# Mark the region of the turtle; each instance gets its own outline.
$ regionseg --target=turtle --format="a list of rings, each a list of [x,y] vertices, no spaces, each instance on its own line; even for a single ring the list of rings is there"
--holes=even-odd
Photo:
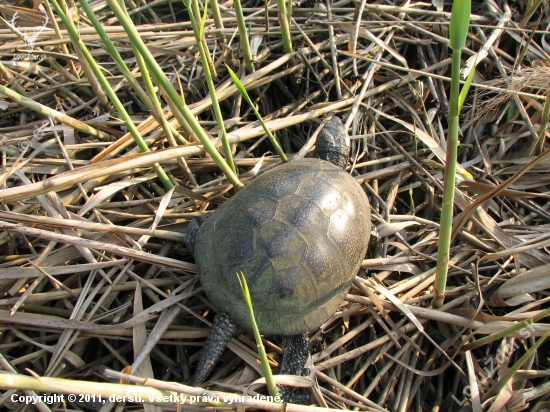
[[[361,187],[344,169],[348,162],[350,141],[347,131],[339,117],[333,116],[321,131],[316,144],[316,157],[290,162],[259,175],[209,216],[193,220],[186,231],[186,241],[195,258],[201,284],[211,304],[217,311],[209,338],[190,384],[196,386],[205,381],[232,336],[239,327],[250,330],[250,318],[236,273],[243,272],[249,287],[257,325],[263,335],[282,335],[283,356],[280,366],[279,374],[301,375],[307,373],[304,367],[309,355],[309,344],[307,333],[316,330],[336,312],[342,303],[366,253],[371,229],[369,200]],[[302,388],[280,387],[284,402],[306,403],[310,395]]]

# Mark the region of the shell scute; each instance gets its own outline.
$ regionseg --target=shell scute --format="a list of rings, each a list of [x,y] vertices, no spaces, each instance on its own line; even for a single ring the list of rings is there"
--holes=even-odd
[[[302,310],[307,308],[309,304],[309,297],[312,295],[317,295],[317,287],[314,276],[303,264],[280,270],[275,273],[274,284],[274,294],[276,298],[281,300],[279,309],[289,313],[301,313]]]
[[[318,179],[307,184],[302,185],[300,194],[302,194],[308,198],[311,202],[315,202],[326,215],[330,216],[337,210],[341,208],[343,200],[339,189],[336,187],[339,179],[328,180],[324,174],[322,179]]]
[[[351,270],[348,265],[344,256],[337,244],[327,237],[319,237],[314,244],[310,245],[304,261],[306,265],[315,275],[316,282],[321,290],[331,290],[333,285],[339,285],[344,281],[340,279],[342,271],[347,271]]]
[[[276,219],[282,221],[295,228],[301,235],[305,239],[311,239],[325,232],[329,224],[329,217],[319,206],[319,205],[310,198],[301,194],[296,194],[295,196],[281,200],[278,207],[276,215]]]
[[[218,242],[219,248],[218,253],[216,253],[218,264],[238,264],[243,261],[254,256],[255,250],[253,231],[247,227],[234,227],[230,232],[227,230],[222,230],[221,236],[231,236],[231,243]],[[223,257],[223,260],[219,259]]]
[[[308,243],[295,228],[283,222],[274,219],[254,230],[255,234],[255,253],[259,256],[267,256],[271,261],[276,270],[293,266],[300,263],[308,247]]]

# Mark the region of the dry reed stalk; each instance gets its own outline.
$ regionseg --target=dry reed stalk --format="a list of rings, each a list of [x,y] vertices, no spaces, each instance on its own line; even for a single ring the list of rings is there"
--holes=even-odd
[[[479,372],[498,359],[511,368],[548,328],[547,318],[528,321],[547,312],[550,290],[544,274],[550,260],[546,249],[549,220],[547,154],[535,159],[525,154],[544,149],[548,66],[539,62],[545,55],[543,18],[549,7],[519,1],[513,14],[491,2],[490,9],[475,9],[465,59],[477,57],[473,106],[487,115],[466,114],[460,121],[459,162],[474,179],[458,185],[454,211],[458,214],[446,304],[438,311],[430,307],[446,141],[449,67],[447,25],[449,12],[420,2],[404,5],[331,2],[329,20],[326,6],[293,5],[290,30],[295,52],[284,51],[276,8],[242,3],[249,38],[254,39],[256,70],[242,79],[265,120],[287,154],[305,155],[314,148],[316,131],[330,112],[343,117],[352,138],[352,162],[348,170],[369,194],[377,233],[342,309],[311,335],[317,404],[329,409],[408,410],[414,405],[451,411],[476,405],[500,379],[496,369],[481,377]],[[98,394],[113,388],[101,385],[109,379],[132,379],[134,389],[148,391],[144,379],[108,371],[109,378],[96,373],[100,364],[117,371],[133,363],[157,390],[178,390],[191,374],[209,330],[213,309],[198,286],[192,257],[182,240],[189,221],[222,205],[234,193],[180,116],[167,110],[159,125],[136,97],[132,87],[98,42],[99,37],[78,8],[74,9],[79,33],[152,151],[139,155],[117,117],[98,103],[65,28],[45,4],[49,22],[40,32],[46,14],[38,9],[13,8],[5,2],[0,13],[14,27],[0,26],[0,200],[2,204],[0,240],[0,352],[0,368],[22,379],[28,368],[42,375],[96,381]],[[174,2],[127,3],[137,32],[215,146],[218,132],[191,26]],[[235,164],[244,183],[281,162],[268,152],[263,130],[240,100],[222,63],[237,69],[243,58],[233,8],[219,3],[219,15],[206,19],[203,40],[219,75],[213,80],[230,143],[236,146]],[[235,397],[258,375],[257,353],[245,334],[230,344],[230,351],[213,376]],[[515,376],[509,399],[498,398],[498,404],[539,407],[547,395],[544,344]],[[144,83],[126,35],[103,0],[91,3],[95,13],[138,83]],[[176,187],[169,202],[150,168],[158,161]],[[281,359],[277,338],[263,338],[273,368]],[[478,398],[463,395],[466,385],[477,385]],[[157,91],[161,107],[168,108],[165,90]],[[440,350],[444,350],[467,374],[457,371]],[[308,406],[287,405],[287,410],[313,410]],[[2,399],[2,407],[12,410],[18,405]],[[270,408],[269,403],[245,403],[241,405]],[[35,33],[32,53],[25,53],[31,37]],[[54,124],[43,124],[42,116],[52,117]],[[507,338],[498,334],[509,327]]]

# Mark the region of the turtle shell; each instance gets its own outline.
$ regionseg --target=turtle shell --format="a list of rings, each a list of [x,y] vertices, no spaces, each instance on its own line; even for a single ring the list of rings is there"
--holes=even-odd
[[[266,334],[294,335],[314,330],[331,317],[340,306],[365,255],[371,229],[369,204],[366,195],[357,182],[342,169],[326,161],[318,159],[304,159],[283,165],[260,175],[213,213],[201,226],[196,237],[195,254],[202,286],[216,310],[228,313],[239,326],[250,329],[250,319],[236,273],[244,272],[249,287],[255,316],[260,332]]]

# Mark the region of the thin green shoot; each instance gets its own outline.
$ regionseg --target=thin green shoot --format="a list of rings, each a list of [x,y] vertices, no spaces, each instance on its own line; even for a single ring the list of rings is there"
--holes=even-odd
[[[212,14],[216,28],[223,32],[224,26],[223,21],[220,10],[219,5],[217,0],[212,0],[211,5]],[[220,43],[224,44],[227,42],[225,37],[222,33],[220,36]]]
[[[236,175],[220,154],[206,133],[189,108],[184,102],[168,79],[143,41],[132,21],[126,15],[121,7],[116,0],[106,0],[111,9],[124,29],[130,40],[136,47],[143,58],[156,83],[160,85],[175,108],[175,112],[179,113],[186,123],[180,121],[180,125],[185,129],[189,126],[193,132],[201,142],[204,148],[212,158],[216,164],[225,175],[234,187],[237,190],[243,186]]]
[[[438,307],[444,303],[450,254],[450,246],[452,233],[453,213],[455,190],[459,127],[459,114],[468,89],[463,89],[461,96],[460,86],[461,51],[465,47],[469,26],[471,11],[471,0],[454,0],[453,2],[449,32],[450,36],[450,45],[452,52],[451,85],[449,115],[449,123],[444,180],[444,188],[438,245],[438,251],[436,272],[434,288],[434,299],[433,306]]]
[[[226,66],[231,77],[237,88],[247,102],[251,107],[254,113],[261,124],[265,132],[275,149],[278,154],[284,162],[288,162],[288,159],[277,141],[269,129],[258,110],[257,106],[253,102],[249,96],[246,89],[238,77],[235,73],[230,67],[226,65]]]
[[[240,39],[240,43],[242,50],[246,68],[249,75],[255,71],[251,49],[247,31],[246,24],[240,0],[234,0],[234,6],[236,15],[239,34]]]
[[[267,356],[256,321],[255,320],[252,302],[246,279],[243,272],[239,272],[237,275],[241,288],[246,305],[250,315],[251,324],[257,346],[259,357],[269,393],[274,399],[281,399],[278,389],[274,381]]]
[[[202,16],[200,29],[199,32],[199,38],[201,38],[202,39],[206,22],[207,17],[208,5],[208,0],[206,0],[204,6],[203,16]]]
[[[465,345],[460,349],[463,351],[473,350],[474,349],[493,342],[499,339],[506,337],[523,329],[527,328],[535,322],[547,317],[550,316],[550,308],[549,308],[542,311],[536,315],[530,318],[526,319],[521,322],[517,322],[506,328],[500,331],[476,340],[473,342]]]
[[[288,25],[290,26],[292,20],[293,6],[293,0],[288,0],[287,3],[287,15]]]
[[[283,47],[286,53],[292,53],[293,51],[290,29],[290,14],[287,9],[285,2],[285,0],[277,0],[278,17],[280,25],[282,38],[283,42]],[[291,3],[291,1],[288,2]]]
[[[133,44],[131,45],[139,67],[145,85],[150,95],[145,92],[130,70],[125,63],[122,57],[107,34],[91,8],[87,0],[79,0],[81,5],[100,37],[105,47],[124,76],[141,101],[151,112],[156,121],[163,127],[168,138],[176,134],[180,140],[183,139],[185,144],[187,142],[170,124],[164,117],[159,101],[154,91],[148,71],[141,56]]]
[[[465,81],[460,92],[458,102],[459,107],[458,108],[459,112],[461,110],[472,82],[475,72],[475,64],[472,68]]]
[[[219,130],[220,137],[228,165],[232,169],[233,173],[237,174],[236,167],[231,152],[231,148],[228,140],[223,117],[217,96],[216,90],[211,72],[209,66],[207,54],[202,41],[202,36],[207,16],[206,14],[208,2],[205,3],[205,11],[200,27],[198,27],[195,18],[192,5],[192,2],[196,2],[198,0],[183,0],[184,5],[187,7],[195,37],[203,65],[204,72],[212,102],[212,106]],[[199,8],[197,4],[195,8]]]
[[[188,144],[188,142],[184,137],[180,135],[167,119],[164,114],[161,104],[157,96],[156,90],[146,64],[142,56],[133,43],[131,46],[137,63],[142,76],[143,81],[150,97],[151,112],[157,121],[162,127],[169,143],[173,147],[179,146],[176,139],[184,144]],[[197,181],[191,170],[188,166],[184,158],[180,156],[177,160],[183,172],[190,182],[195,186],[199,186]],[[121,5],[125,8],[124,4]],[[127,10],[125,10],[128,16]]]
[[[77,45],[92,70],[94,74],[108,98],[112,102],[128,130],[139,148],[142,152],[146,152],[150,151],[130,116],[121,102],[100,68],[78,34],[73,24],[72,20],[67,17],[56,0],[52,0],[53,5],[66,27],[72,42]],[[164,171],[160,165],[156,162],[152,167],[163,184],[166,190],[172,189],[174,185],[168,176]]]
[[[192,0],[190,3],[195,21],[196,24],[199,28],[202,20],[200,19],[201,13],[199,6],[199,1]],[[206,53],[205,56],[207,60],[211,74],[213,78],[217,78],[217,71],[211,56],[210,53]],[[200,37],[201,42],[205,50],[207,51],[209,50],[208,45],[205,38]],[[206,6],[205,11],[209,10]],[[194,32],[195,36],[197,34]],[[202,61],[202,55],[201,58]]]
[[[76,75],[77,71],[75,64],[71,61],[67,61],[68,67],[68,78],[74,81],[78,79]],[[77,88],[81,91],[87,96],[92,98],[96,97],[95,93],[91,88],[85,85],[78,85]],[[63,37],[56,19],[52,18],[51,21],[53,28],[57,35],[57,37],[61,39]],[[53,11],[49,2],[49,0],[44,0],[43,3],[47,11],[48,15],[53,16]],[[48,59],[49,63],[57,69],[57,71],[62,71],[62,69],[59,69],[59,64],[56,60],[52,59]],[[60,47],[62,51],[68,55],[70,54],[67,44],[61,44]],[[66,9],[65,1],[61,3],[63,9]]]
[[[80,63],[81,69],[93,90],[94,95],[96,96],[99,102],[104,108],[108,110],[113,109],[109,102],[109,99],[95,75],[93,70],[90,66],[82,48],[80,44],[73,42],[73,48],[74,52],[78,57]],[[67,10],[67,4],[62,0],[62,10]],[[77,22],[79,18],[78,13],[74,16]]]
[[[487,391],[483,397],[483,402],[490,398],[499,394],[501,390],[503,390],[507,383],[513,378],[515,374],[529,359],[535,353],[537,349],[550,335],[550,330],[549,330],[542,336],[521,356],[519,360],[514,363],[510,369],[506,370],[504,374],[500,376],[497,382]]]
[[[293,48],[290,28],[292,19],[292,0],[286,0],[288,3],[288,8],[284,0],[276,0],[278,12],[278,20],[279,20],[284,51],[288,54],[293,53]],[[294,72],[290,77],[291,83],[294,89],[297,87],[297,76]],[[295,60],[293,56],[289,61],[289,66],[291,67],[295,65]]]
[[[124,76],[140,99],[150,110],[152,108],[148,104],[149,99],[146,93],[131,72],[120,55],[118,51],[105,31],[104,28],[95,15],[88,2],[88,0],[79,0],[81,6],[95,29],[108,53],[110,54],[117,66],[121,71]]]

